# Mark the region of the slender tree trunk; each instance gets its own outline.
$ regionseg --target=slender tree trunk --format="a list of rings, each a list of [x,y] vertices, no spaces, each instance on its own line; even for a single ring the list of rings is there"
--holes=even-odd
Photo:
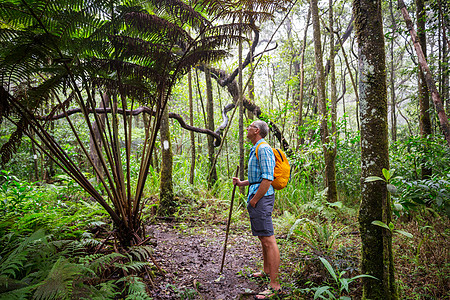
[[[330,143],[328,149],[329,155],[328,159],[330,164],[328,174],[327,172],[328,180],[328,202],[334,202],[338,200],[337,188],[336,183],[335,163],[337,142],[337,131],[336,127],[337,119],[337,98],[336,85],[335,62],[335,52],[334,50],[335,46],[333,6],[333,0],[329,0],[329,5],[330,49],[330,87],[331,109],[331,136]]]
[[[389,1],[389,8],[391,17],[392,25],[392,35],[390,41],[390,80],[391,110],[391,138],[393,142],[397,142],[397,128],[396,107],[395,81],[395,73],[394,62],[395,58],[394,53],[394,42],[396,35],[396,20],[394,16],[392,1]]]
[[[43,176],[43,180],[47,182],[50,182],[52,178],[55,174],[54,165],[54,161],[48,157],[44,155],[44,161]],[[49,134],[53,135],[54,133],[54,129],[55,127],[54,122],[51,122],[49,128]],[[54,100],[55,99],[51,98],[50,107],[54,107]],[[45,112],[48,113],[50,112]]]
[[[210,69],[207,67],[205,71],[206,88],[207,96],[207,128],[214,131],[214,104],[211,77]],[[208,135],[207,139],[208,143],[208,157],[210,165],[209,164],[210,169],[208,181],[208,185],[210,188],[216,183],[217,179],[217,175],[216,168],[214,164],[214,139],[212,136]]]
[[[447,28],[449,28],[448,20],[448,16],[450,7],[450,3],[448,1],[444,1],[444,6],[440,0],[439,3],[439,13],[442,24],[441,23],[440,29],[443,33],[440,35],[443,39],[442,44],[442,52],[443,52],[441,65],[443,66],[443,70],[448,70],[442,72],[442,97],[445,101],[444,106],[445,104],[446,113],[449,118],[450,114],[450,75],[448,71],[449,67],[449,60],[450,56],[449,55],[450,45],[449,38],[447,35]],[[443,9],[445,10],[447,15],[443,14]]]
[[[239,98],[238,102],[239,108],[239,155],[239,176],[241,180],[244,180],[244,175],[245,166],[244,158],[245,154],[244,147],[244,128],[243,117],[244,113],[243,100],[243,69],[242,56],[243,46],[242,37],[239,40],[239,48],[238,52],[239,67],[238,88]],[[240,186],[240,191],[243,195],[245,192],[245,188]],[[239,31],[240,36],[242,36],[241,27]],[[240,23],[242,23],[242,14],[240,17]]]
[[[157,212],[158,216],[172,216],[176,209],[176,204],[173,193],[172,168],[173,162],[173,158],[170,134],[169,119],[168,107],[166,104],[161,121],[160,133],[161,141],[161,154],[162,158],[161,165],[160,196],[160,201]]]
[[[424,74],[421,68],[419,68],[418,73],[418,94],[420,110],[419,121],[420,135],[424,140],[431,136],[432,132],[432,128],[430,116],[429,111],[430,105],[429,92],[426,83]],[[427,58],[426,38],[425,25],[426,21],[425,20],[426,16],[424,8],[424,0],[416,0],[417,26],[418,30],[417,34],[425,59]],[[428,167],[426,163],[426,156],[421,163],[421,175],[422,179],[428,178],[432,175],[432,171],[431,167]],[[424,151],[426,154],[429,150],[426,143],[424,145]]]
[[[195,141],[195,136],[193,131],[190,132],[191,148],[191,164],[189,181],[191,185],[194,183],[195,167],[196,160]],[[189,122],[190,126],[193,126],[194,117],[193,112],[193,99],[192,82],[192,78],[191,71],[189,71],[188,76],[189,99],[189,115],[190,117]]]
[[[96,121],[93,122],[92,126],[94,134],[90,134],[90,156],[95,166],[101,173],[94,172],[96,175],[97,182],[101,182],[101,176],[103,179],[103,168],[99,156],[97,149],[102,149],[102,141],[99,133],[104,131],[105,121],[105,114],[102,114],[99,116],[100,124]],[[100,108],[105,108],[105,104],[109,103],[109,101],[100,101]],[[98,147],[95,147],[94,143],[97,143]],[[107,97],[105,93],[105,97]]]
[[[442,101],[429,67],[418,39],[417,34],[414,29],[411,19],[404,3],[402,0],[398,0],[398,7],[401,11],[406,23],[408,29],[411,35],[415,50],[418,57],[419,62],[419,66],[424,73],[425,77],[425,81],[427,85],[428,89],[431,93],[431,97],[433,101],[436,112],[440,121],[441,129],[449,147],[450,147],[450,127],[448,119],[446,115]]]
[[[359,66],[360,113],[361,119],[361,203],[359,213],[359,222],[362,245],[361,273],[371,275],[379,279],[363,278],[363,299],[386,300],[398,298],[395,282],[392,251],[392,237],[390,231],[371,223],[377,220],[388,224],[391,220],[391,205],[388,200],[388,193],[385,181],[365,182],[365,178],[372,176],[383,177],[382,168],[389,169],[388,141],[386,71],[385,56],[385,47],[381,11],[381,0],[374,1],[370,0],[353,0],[356,34],[358,42]]]
[[[294,64],[295,75],[300,75],[299,80],[299,84],[298,88],[295,93],[296,103],[296,107],[298,112],[297,125],[297,141],[296,150],[299,150],[300,145],[304,143],[304,136],[299,135],[299,131],[303,123],[303,109],[304,87],[304,63],[306,47],[308,29],[309,27],[311,15],[311,10],[309,7],[306,22],[305,30],[302,43],[300,58],[300,62],[295,61]]]
[[[317,0],[311,0],[311,8],[313,25],[315,53],[316,77],[317,93],[320,121],[320,130],[324,156],[325,166],[325,174],[326,184],[328,189],[327,198],[328,202],[336,202],[336,188],[335,163],[333,153],[333,146],[330,138],[327,121],[328,121],[328,116],[326,103],[325,86],[325,78],[324,73],[321,40],[319,14]]]

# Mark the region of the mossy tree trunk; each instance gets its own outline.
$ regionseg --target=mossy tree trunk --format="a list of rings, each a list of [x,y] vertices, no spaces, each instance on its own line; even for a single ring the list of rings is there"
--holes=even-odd
[[[396,106],[395,73],[395,61],[394,46],[395,46],[394,42],[397,36],[397,32],[396,19],[394,15],[394,10],[392,0],[389,4],[389,9],[392,25],[391,23],[393,33],[390,39],[390,75],[389,82],[390,86],[391,108],[390,118],[391,122],[391,138],[393,142],[397,142],[397,127]]]
[[[243,43],[242,38],[239,39],[238,56],[239,64],[239,68],[238,75],[239,73],[238,86],[238,105],[239,111],[238,109],[239,117],[238,121],[239,127],[239,142],[238,140],[239,148],[239,176],[240,180],[244,180],[244,176],[245,164],[244,159],[245,155],[244,144],[244,121],[243,123],[244,116],[243,93],[244,93],[243,88],[243,64],[242,59]],[[245,187],[239,187],[241,194],[245,194]],[[239,35],[241,36],[242,31],[240,26],[239,31]],[[242,15],[240,15],[240,25],[242,22]]]
[[[195,143],[195,136],[193,131],[190,131],[191,151],[191,160],[190,177],[189,181],[191,185],[194,183],[195,167],[196,158]],[[193,126],[194,122],[193,106],[193,99],[192,82],[192,78],[191,71],[189,71],[188,76],[189,99],[189,122],[190,126]]]
[[[205,70],[206,89],[207,95],[207,103],[206,107],[207,113],[207,128],[214,131],[214,104],[212,86],[210,69],[207,67]],[[214,162],[215,151],[214,150],[214,139],[212,136],[208,135],[207,139],[208,143],[208,157],[211,169],[209,173],[210,177],[208,179],[208,186],[211,187],[216,183],[217,179],[217,175],[216,168]]]
[[[176,204],[173,193],[173,184],[172,173],[173,157],[170,136],[169,120],[168,107],[166,106],[164,110],[163,115],[161,121],[160,133],[161,141],[161,155],[162,159],[161,166],[160,191],[160,201],[157,212],[158,216],[170,216],[175,212],[176,208]]]
[[[324,156],[326,183],[328,189],[327,198],[328,202],[333,202],[337,201],[336,177],[335,170],[335,162],[336,150],[330,137],[328,126],[328,115],[326,103],[325,84],[325,77],[323,65],[322,47],[321,42],[320,23],[317,0],[311,0],[311,8],[314,37],[315,58],[316,72],[317,95],[318,101],[320,120],[320,130]]]
[[[418,94],[420,111],[419,120],[420,135],[424,139],[428,138],[432,133],[432,127],[429,110],[430,108],[430,104],[429,91],[427,87],[425,79],[425,75],[422,69],[418,67]],[[417,26],[417,34],[425,59],[427,56],[425,23],[426,16],[424,8],[424,0],[416,0]],[[421,175],[422,179],[425,179],[431,177],[432,173],[431,167],[428,167],[426,163],[426,158],[424,158],[421,163]],[[426,154],[429,150],[426,144],[424,146],[424,151]]]
[[[398,299],[395,283],[392,250],[392,237],[389,231],[379,226],[373,225],[372,222],[377,220],[388,224],[391,220],[391,212],[387,189],[385,181],[365,182],[365,178],[369,176],[376,176],[383,177],[382,168],[389,169],[388,145],[387,96],[385,50],[381,10],[381,0],[374,1],[368,0],[353,0],[353,8],[358,45],[359,63],[359,84],[361,131],[361,203],[359,213],[359,222],[362,245],[361,273],[372,275],[380,280],[363,278],[363,299],[385,300]]]

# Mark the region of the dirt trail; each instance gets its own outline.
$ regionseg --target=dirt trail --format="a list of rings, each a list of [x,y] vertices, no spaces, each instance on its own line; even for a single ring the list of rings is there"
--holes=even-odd
[[[251,236],[249,228],[231,228],[227,246],[224,271],[220,278],[219,274],[223,252],[223,245],[225,237],[225,225],[200,227],[182,223],[160,223],[149,227],[156,239],[157,245],[154,250],[154,256],[159,264],[167,273],[163,276],[157,276],[155,280],[155,286],[152,290],[152,298],[157,299],[203,299],[207,300],[232,299],[253,299],[252,293],[260,291],[264,288],[265,284],[255,282],[243,276],[253,270],[257,270],[257,264],[260,260],[259,243],[255,237]]]

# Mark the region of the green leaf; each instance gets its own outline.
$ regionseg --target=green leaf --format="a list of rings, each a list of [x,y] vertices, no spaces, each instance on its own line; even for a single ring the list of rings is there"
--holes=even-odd
[[[392,231],[394,230],[394,225],[391,221],[389,224],[389,228],[391,232]]]
[[[370,223],[373,225],[374,225],[382,227],[388,230],[391,230],[388,225],[383,222],[377,220]]]
[[[327,204],[328,206],[333,207],[341,208],[343,207],[343,203],[340,201],[336,201],[338,202],[328,203]]]
[[[339,279],[341,284],[340,291],[342,292],[344,290],[348,292],[349,290],[349,283],[352,281],[350,281],[346,278],[341,278]]]
[[[350,279],[351,282],[357,279],[362,278],[371,278],[377,280],[379,279],[371,275],[366,274],[362,274],[360,275],[355,276]]]
[[[335,272],[329,262],[325,259],[321,257],[319,257],[319,258],[324,265],[325,267],[333,278],[334,278],[335,281],[338,282],[338,279]]]
[[[386,181],[382,178],[377,176],[370,176],[366,178],[365,181],[366,182],[382,181]]]
[[[394,230],[395,233],[398,233],[403,235],[409,238],[413,238],[413,235],[411,233],[401,230]]]
[[[330,286],[322,286],[317,289],[315,293],[314,298],[315,299],[319,298],[322,294],[328,291],[329,288],[330,290]]]

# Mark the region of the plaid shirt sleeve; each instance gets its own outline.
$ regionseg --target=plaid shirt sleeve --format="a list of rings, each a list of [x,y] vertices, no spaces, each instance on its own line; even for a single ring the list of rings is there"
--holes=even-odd
[[[255,152],[256,148],[260,143],[265,141],[262,138],[258,143],[251,148],[249,160],[248,171],[248,179],[251,184],[249,188],[249,197],[255,193],[259,187],[259,183],[264,179],[272,181],[274,178],[275,157],[271,148],[268,144],[262,144],[258,149],[258,158],[256,158],[256,154]],[[271,185],[269,189],[264,196],[272,195],[275,191]]]

